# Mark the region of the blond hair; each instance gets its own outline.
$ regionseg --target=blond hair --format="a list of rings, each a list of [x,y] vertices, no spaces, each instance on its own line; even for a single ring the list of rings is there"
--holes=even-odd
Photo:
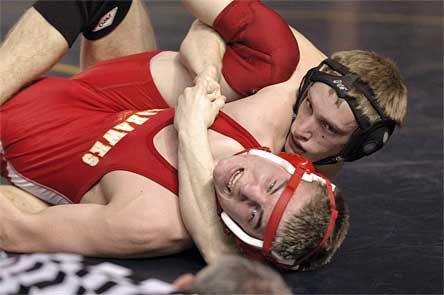
[[[284,225],[284,229],[279,232],[271,249],[286,259],[300,259],[309,253],[321,243],[329,223],[331,211],[327,188],[318,182],[314,182],[311,184],[316,186],[314,196],[304,206],[299,212],[294,214]],[[349,220],[348,207],[345,202],[339,189],[337,187],[335,194],[336,207],[339,213],[335,223],[335,228],[327,243],[326,248],[322,248],[316,253],[310,257],[302,261],[297,270],[311,270],[316,269],[328,263],[336,251],[343,242],[349,227]]]
[[[342,51],[334,53],[331,58],[348,67],[350,71],[359,75],[361,79],[368,84],[374,93],[376,100],[386,116],[395,121],[397,125],[401,125],[406,117],[407,109],[407,89],[401,77],[400,71],[394,62],[388,58],[379,55],[373,52],[360,50],[351,50],[349,51]],[[379,116],[367,99],[362,93],[352,88],[349,94],[357,98],[358,104],[358,112],[367,117],[372,123],[379,120]]]

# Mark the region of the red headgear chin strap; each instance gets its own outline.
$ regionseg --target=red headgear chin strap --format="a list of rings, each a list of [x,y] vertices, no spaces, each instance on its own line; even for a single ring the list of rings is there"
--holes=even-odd
[[[236,236],[238,245],[244,253],[253,258],[257,258],[260,253],[266,259],[284,268],[297,269],[300,263],[312,256],[321,249],[326,247],[329,239],[333,233],[336,219],[338,215],[333,192],[334,186],[325,176],[314,172],[314,166],[310,161],[299,155],[284,153],[279,153],[279,155],[275,155],[262,149],[251,149],[240,153],[247,153],[262,157],[272,161],[287,170],[291,177],[273,209],[265,230],[264,241],[251,237],[224,212],[216,198],[218,212],[227,230]],[[288,204],[293,196],[301,180],[310,181],[316,180],[325,183],[327,188],[331,211],[329,224],[320,243],[310,252],[299,259],[290,261],[282,258],[271,250],[280,222]]]

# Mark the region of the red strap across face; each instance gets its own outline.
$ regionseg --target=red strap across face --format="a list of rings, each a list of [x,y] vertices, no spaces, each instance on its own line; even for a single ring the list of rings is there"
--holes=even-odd
[[[297,169],[290,179],[287,185],[273,209],[266,228],[264,237],[263,252],[265,256],[271,256],[271,247],[277,231],[278,226],[287,206],[300,182],[305,171],[302,167],[297,167]]]

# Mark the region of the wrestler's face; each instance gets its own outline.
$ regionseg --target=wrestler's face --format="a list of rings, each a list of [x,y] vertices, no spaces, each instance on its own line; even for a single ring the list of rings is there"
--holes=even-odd
[[[257,238],[263,239],[264,232],[272,211],[278,199],[285,187],[291,175],[283,168],[267,159],[253,155],[243,154],[226,158],[220,161],[216,166],[214,170],[213,177],[217,196],[220,204],[224,211],[249,234]],[[314,187],[303,181],[301,181],[284,214],[281,220],[280,227],[294,213],[296,213],[313,195],[313,191]]]
[[[344,100],[339,99],[335,91],[329,86],[323,83],[316,82],[310,87],[302,101],[295,119],[292,124],[291,128],[284,147],[286,152],[301,154],[312,161],[320,160],[329,156],[337,155],[345,146],[354,131],[357,127],[357,123],[354,117],[350,107]]]

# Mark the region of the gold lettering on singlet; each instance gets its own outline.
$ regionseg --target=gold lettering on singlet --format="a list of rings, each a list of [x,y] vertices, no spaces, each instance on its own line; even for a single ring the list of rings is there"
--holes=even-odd
[[[104,134],[103,137],[110,145],[107,145],[97,140],[94,145],[89,150],[89,151],[82,156],[82,161],[90,166],[96,166],[100,162],[100,158],[103,158],[113,146],[114,146],[123,138],[130,132],[134,130],[136,126],[132,126],[130,123],[138,125],[142,125],[151,118],[147,118],[155,115],[163,109],[151,109],[149,110],[141,111],[134,114],[127,118],[125,121],[118,124]]]
[[[122,132],[115,130],[111,129],[107,131],[103,136],[109,143],[109,144],[113,146],[118,143],[121,139],[127,135],[127,133],[126,132]]]
[[[150,119],[148,118],[141,117],[135,114],[126,119],[126,122],[133,123],[138,124],[136,125],[141,125]]]
[[[122,123],[115,126],[114,125],[114,129],[121,130],[121,131],[125,131],[129,132],[134,130],[134,129],[129,123],[125,122]]]
[[[82,160],[85,163],[91,166],[96,166],[99,162],[99,158],[93,154],[87,153],[83,155]]]
[[[97,141],[89,151],[90,152],[94,154],[96,154],[101,157],[103,157],[111,148],[110,146],[106,145],[99,141]]]

